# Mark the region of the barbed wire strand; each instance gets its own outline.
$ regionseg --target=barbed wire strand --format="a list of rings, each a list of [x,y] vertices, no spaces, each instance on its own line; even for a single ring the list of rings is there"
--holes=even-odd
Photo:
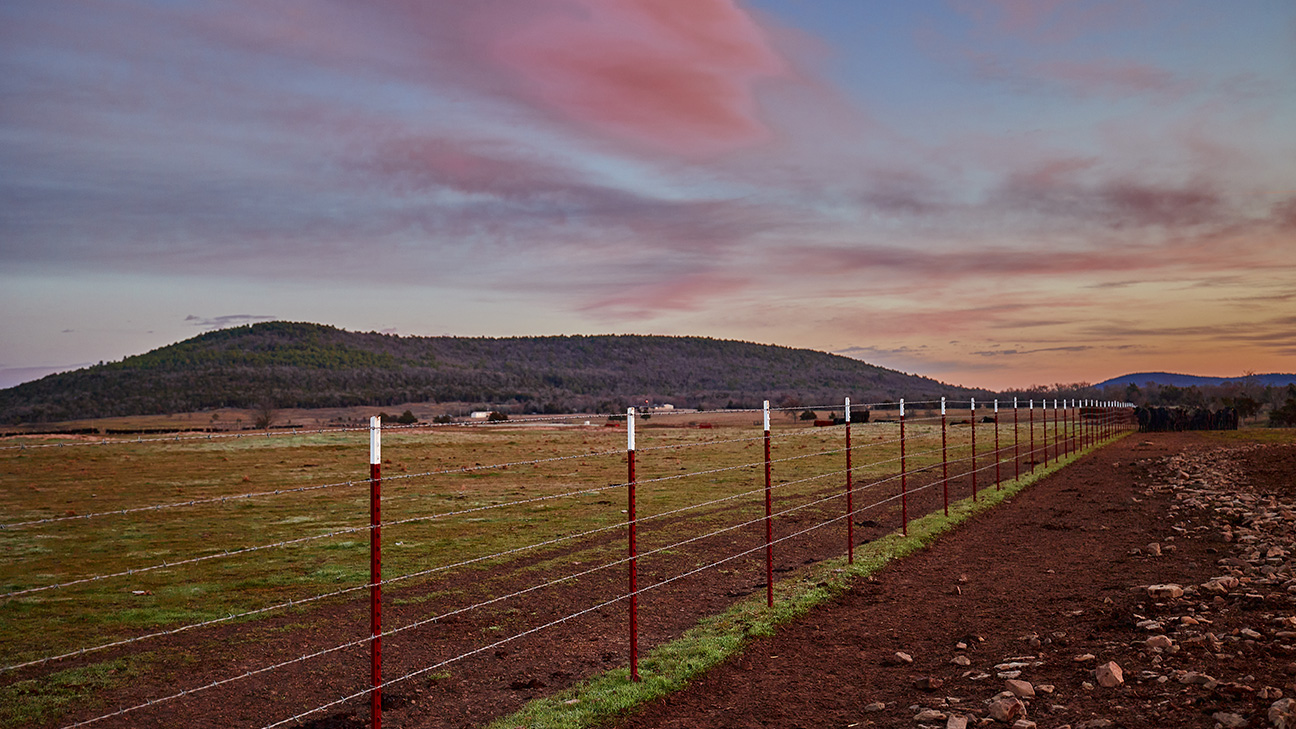
[[[72,729],[184,697],[267,672],[306,661],[370,642],[373,636],[368,636],[331,647],[240,674],[211,682],[205,685],[183,690],[162,698],[152,699],[140,704],[66,726],[65,729]],[[489,600],[382,632],[380,638],[393,635],[475,609],[585,576],[629,562],[632,558],[626,557],[585,570]],[[637,555],[633,559],[642,559],[657,553],[715,536],[747,526],[763,522],[767,517],[761,517],[668,545]],[[568,616],[551,624],[557,624],[627,598],[627,594],[605,603]],[[760,547],[740,553],[712,565],[717,565],[764,548],[763,543]],[[855,511],[857,513],[900,497],[894,496]],[[784,510],[773,516],[785,514],[809,506],[805,504]],[[810,530],[803,531],[773,541],[776,543]],[[706,568],[698,568],[679,577],[693,574]],[[836,494],[820,501],[826,501],[833,498],[840,498],[842,494]],[[659,586],[680,578],[678,577],[655,584]],[[824,523],[830,523],[845,517],[840,516]],[[534,631],[514,636],[512,640]],[[358,695],[364,695],[373,689],[370,689]],[[815,478],[820,478],[832,474],[824,474]],[[493,645],[481,650],[488,650]],[[647,591],[642,588],[639,592]],[[811,528],[818,528],[821,524]]]
[[[551,621],[500,640],[393,679],[384,680],[378,687],[370,687],[319,706],[310,710],[265,726],[260,729],[273,729],[361,697],[470,657],[607,607],[701,572],[715,568],[734,560],[764,550],[767,545],[763,544],[693,569],[629,593],[623,594],[572,614]],[[848,517],[841,515],[799,531],[773,540],[769,545],[778,544]],[[897,495],[858,510],[857,513],[898,498]]]
[[[278,609],[296,606],[361,590],[373,585],[363,584],[348,588],[305,598],[286,601],[278,604],[215,619],[88,648],[0,668],[1,672],[37,665],[87,653],[125,645],[153,638],[171,635],[197,628],[263,613]],[[630,522],[621,522],[591,530],[558,537],[548,540],[425,570],[409,573],[382,581],[378,585],[387,585],[417,577],[424,576],[547,546],[625,527]],[[641,518],[637,521],[648,521],[718,504],[758,493],[763,489],[754,489],[724,497]],[[778,488],[843,474],[847,471],[836,471],[778,484],[774,488]],[[838,453],[844,449],[804,455],[781,460],[791,460]],[[915,459],[936,452],[933,450],[911,454]],[[913,473],[920,473],[934,469],[935,463],[918,469]],[[664,480],[699,475],[698,472],[659,479]],[[975,472],[985,471],[1003,461],[979,467]],[[860,487],[867,488],[895,478],[895,476]],[[864,468],[879,465],[885,462],[864,464]],[[1001,448],[987,454],[999,454],[1007,448]],[[813,506],[829,499],[809,503]],[[573,495],[589,492],[568,492]],[[434,515],[439,518],[453,514]],[[971,471],[955,475],[969,475]],[[838,498],[839,494],[828,498]],[[956,462],[969,459],[956,459]]]

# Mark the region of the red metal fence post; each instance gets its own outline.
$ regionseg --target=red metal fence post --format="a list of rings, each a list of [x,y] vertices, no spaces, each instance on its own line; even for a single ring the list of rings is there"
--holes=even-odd
[[[853,546],[854,541],[853,534],[853,495],[852,472],[851,429],[851,409],[850,398],[846,396],[844,406],[845,432],[846,460],[846,499],[848,554],[848,563],[853,564],[854,551]]]
[[[1089,425],[1085,417],[1085,411],[1087,407],[1088,400],[1081,400],[1077,409],[1077,417],[1080,434],[1080,449],[1085,450],[1090,445],[1089,440],[1090,436],[1089,429]]]
[[[1069,454],[1069,429],[1068,431],[1069,420],[1067,410],[1066,400],[1062,399],[1058,413],[1059,425],[1060,429],[1058,455],[1059,460]]]
[[[629,564],[628,571],[629,593],[629,615],[630,669],[632,681],[640,681],[638,658],[639,653],[637,603],[637,528],[635,409],[632,407],[627,409],[627,430],[628,500],[628,548]]]
[[[772,506],[771,451],[770,416],[769,401],[765,400],[763,404],[765,499],[766,557],[767,596],[767,606],[773,608],[773,553]]]
[[[1090,400],[1086,402],[1085,409],[1090,410],[1090,416],[1087,423],[1085,423],[1086,437],[1086,447],[1092,448],[1096,440],[1094,428],[1095,423],[1094,414],[1094,401]],[[1082,412],[1082,421],[1083,419],[1083,410]]]
[[[1071,401],[1070,419],[1071,417],[1071,452],[1074,454],[1078,453],[1080,444],[1079,438],[1078,401],[1074,397]]]
[[[1076,401],[1072,400],[1068,406],[1066,400],[1061,404],[1064,413],[1067,418],[1067,456],[1076,452]]]
[[[371,681],[371,729],[381,729],[382,720],[381,679],[381,487],[381,424],[379,416],[371,416],[370,423],[370,523],[371,528],[370,555]]]
[[[1059,400],[1055,397],[1054,402],[1054,448],[1053,459],[1055,463],[1059,462],[1064,452],[1065,440],[1065,432],[1064,425],[1062,421],[1062,412]]]
[[[1001,459],[999,421],[999,407],[998,400],[994,399],[994,425],[995,447],[995,456],[996,460],[995,473],[996,490],[1001,490]]]
[[[942,442],[942,478],[944,509],[945,516],[949,517],[948,463],[946,413],[946,397],[941,397],[941,420]]]
[[[1029,400],[1029,427],[1030,435],[1029,442],[1030,472],[1034,473],[1036,462],[1034,418],[1034,407],[1033,398]]]
[[[1014,480],[1018,480],[1020,476],[1019,447],[1018,398],[1014,397],[1013,403],[1014,427]]]
[[[1043,418],[1044,422],[1043,426],[1045,466],[1048,467],[1050,460],[1050,451],[1049,418],[1050,410],[1048,407],[1047,399],[1045,399],[1043,405]],[[1054,438],[1056,438],[1056,418],[1054,418]],[[1055,398],[1053,411],[1056,411],[1056,400]]]
[[[973,501],[976,501],[978,497],[977,480],[977,463],[976,440],[976,411],[975,398],[971,398],[970,402],[971,440],[971,468],[972,490]]]
[[[899,400],[900,415],[899,419],[900,427],[900,456],[901,472],[902,494],[902,533],[907,537],[907,474],[905,428],[905,403],[903,398]]]

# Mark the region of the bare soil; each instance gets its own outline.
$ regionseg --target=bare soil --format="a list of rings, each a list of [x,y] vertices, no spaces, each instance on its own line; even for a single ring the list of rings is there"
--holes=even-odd
[[[1148,584],[1196,585],[1230,572],[1220,563],[1251,547],[1222,540],[1217,515],[1206,510],[1170,510],[1176,497],[1161,486],[1175,478],[1166,465],[1172,456],[1210,453],[1240,477],[1238,488],[1291,505],[1296,499],[1296,445],[1221,449],[1221,442],[1206,434],[1134,434],[1031,487],[1011,502],[978,517],[928,549],[887,567],[872,580],[769,638],[760,640],[683,692],[658,701],[616,724],[619,729],[662,727],[916,727],[921,709],[972,717],[969,726],[987,722],[987,702],[1006,687],[999,673],[1004,663],[1025,663],[1020,679],[1054,688],[1027,702],[1028,719],[1042,727],[1217,727],[1217,714],[1231,714],[1248,727],[1270,727],[1265,715],[1275,697],[1296,695],[1294,622],[1274,628],[1276,619],[1296,615],[1296,596],[1282,585],[1236,590],[1215,600],[1205,593],[1162,602],[1149,598]],[[1096,684],[1093,668],[1110,660],[1122,667],[1125,684],[1109,689]],[[1163,631],[1178,645],[1175,654],[1148,648],[1145,639]],[[1189,670],[1216,680],[1206,683],[1182,683]],[[1138,628],[1143,619],[1159,618],[1164,629]],[[910,654],[914,663],[896,663],[897,650]],[[1175,618],[1195,615],[1198,625],[1187,626]],[[1154,541],[1166,549],[1159,557],[1147,546]],[[970,660],[966,667],[951,662],[962,654]],[[944,727],[946,719],[928,719],[927,725]],[[1262,634],[1254,640],[1243,629]]]

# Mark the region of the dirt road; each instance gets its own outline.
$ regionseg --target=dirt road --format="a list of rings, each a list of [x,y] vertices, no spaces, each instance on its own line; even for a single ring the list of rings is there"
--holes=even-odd
[[[1296,596],[1295,561],[1296,445],[1252,445],[1202,434],[1134,434],[1032,487],[1014,500],[976,518],[925,551],[890,566],[871,581],[762,641],[680,693],[650,705],[616,725],[620,729],[660,727],[932,727],[989,725],[1050,728],[1145,727],[1270,727],[1269,709],[1296,694]],[[1008,691],[1010,677],[1025,695],[1018,703]],[[1122,682],[1116,683],[1102,665],[1119,666]],[[1150,593],[1149,586],[1169,583],[1175,587]]]

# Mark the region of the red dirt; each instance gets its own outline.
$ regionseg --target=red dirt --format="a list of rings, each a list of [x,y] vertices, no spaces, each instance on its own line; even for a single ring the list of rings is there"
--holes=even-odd
[[[1230,551],[1213,530],[1198,530],[1209,515],[1198,513],[1179,532],[1168,515],[1169,497],[1144,491],[1160,477],[1158,460],[1171,454],[1219,447],[1201,434],[1135,434],[1032,487],[1013,501],[978,517],[926,550],[890,566],[868,582],[769,638],[761,640],[684,691],[654,703],[616,725],[620,729],[660,727],[914,727],[921,707],[984,717],[987,700],[1006,687],[993,666],[1017,657],[1032,656],[1021,678],[1056,690],[1031,702],[1029,718],[1045,728],[1104,720],[1117,727],[1215,727],[1214,712],[1236,713],[1251,727],[1270,726],[1264,715],[1273,698],[1256,695],[1267,686],[1290,698],[1296,691],[1293,640],[1273,638],[1272,618],[1296,615],[1296,594],[1269,594],[1262,603],[1234,595],[1208,605],[1206,597],[1155,604],[1141,586],[1157,583],[1198,584],[1224,572],[1215,562]],[[1141,617],[1184,615],[1187,609],[1210,621],[1211,632],[1227,639],[1246,627],[1263,631],[1265,639],[1228,641],[1216,652],[1191,641],[1189,629],[1168,629],[1184,650],[1164,657],[1142,645],[1149,633],[1134,626]],[[1238,452],[1227,459],[1261,493],[1296,497],[1296,446],[1280,446]],[[1117,688],[1087,687],[1096,665],[1112,660],[1123,668],[1127,683]],[[1203,672],[1219,680],[1215,688],[1154,679],[1175,669]],[[938,692],[920,690],[914,683],[927,676],[944,682]],[[1176,547],[1161,558],[1146,555],[1150,541]],[[887,659],[899,650],[912,655],[913,665],[894,665]],[[950,663],[960,653],[972,661],[967,668]],[[1074,657],[1088,652],[1097,658],[1079,664]],[[944,727],[944,718],[926,723]]]

